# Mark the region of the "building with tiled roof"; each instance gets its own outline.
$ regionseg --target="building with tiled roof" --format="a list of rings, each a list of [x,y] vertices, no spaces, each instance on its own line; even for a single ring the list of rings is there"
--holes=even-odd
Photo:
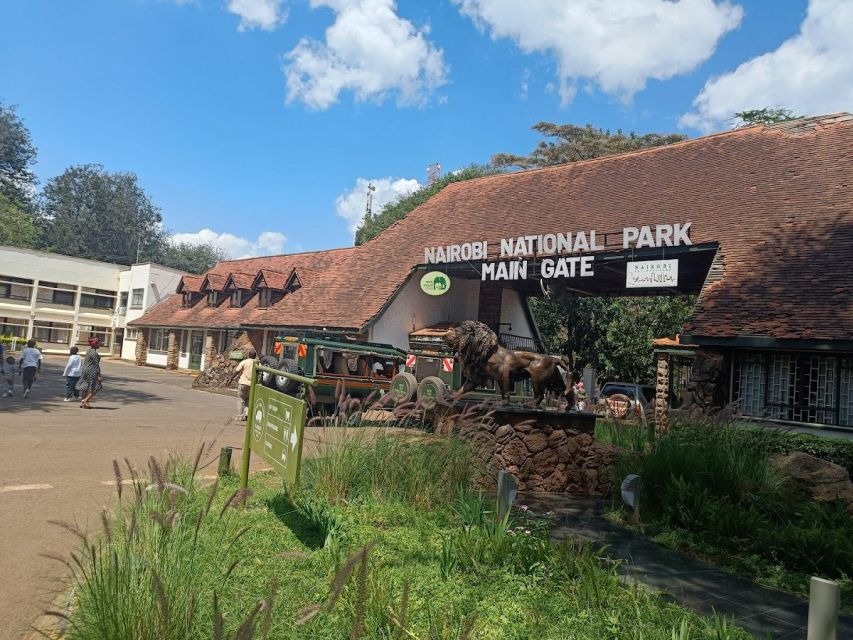
[[[552,167],[497,175],[451,184],[365,245],[344,249],[221,262],[205,275],[201,294],[195,302],[188,285],[135,322],[147,330],[199,332],[224,349],[230,331],[253,330],[264,350],[277,332],[318,331],[408,347],[408,333],[442,322],[479,318],[500,332],[535,342],[538,337],[527,306],[527,297],[544,293],[582,295],[659,295],[666,292],[699,293],[696,312],[684,328],[682,341],[726,352],[735,383],[730,392],[734,400],[748,398],[752,412],[801,416],[801,420],[853,426],[853,196],[853,117],[846,113],[770,125],[742,128],[662,147]],[[677,261],[677,279],[649,286],[635,275],[653,261]],[[485,243],[487,255],[425,264],[464,243]],[[439,270],[451,283],[445,295],[426,295],[419,286],[422,274]],[[501,255],[502,240],[536,236],[518,255]],[[241,290],[251,274],[254,278],[245,298],[233,299],[225,290],[226,280]],[[821,399],[804,391],[812,377],[821,378]],[[776,379],[770,374],[781,365],[803,371]],[[632,276],[641,288],[626,289]]]

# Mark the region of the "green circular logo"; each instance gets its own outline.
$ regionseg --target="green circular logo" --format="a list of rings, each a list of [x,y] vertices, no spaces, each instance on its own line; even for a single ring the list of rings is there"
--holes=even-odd
[[[425,274],[420,281],[420,287],[424,293],[435,296],[442,295],[448,292],[451,286],[451,279],[447,274],[437,271],[433,271]]]

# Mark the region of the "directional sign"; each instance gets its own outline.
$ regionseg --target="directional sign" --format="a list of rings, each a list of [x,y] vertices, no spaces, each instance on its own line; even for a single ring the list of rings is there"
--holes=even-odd
[[[261,385],[255,385],[252,411],[250,413],[248,429],[251,435],[250,449],[263,458],[290,484],[297,483],[301,460],[303,436],[307,404],[303,401]]]

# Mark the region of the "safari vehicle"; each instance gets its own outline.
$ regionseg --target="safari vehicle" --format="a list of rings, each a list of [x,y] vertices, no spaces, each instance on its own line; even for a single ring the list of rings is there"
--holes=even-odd
[[[273,351],[275,355],[261,358],[262,365],[303,375],[317,380],[317,385],[313,388],[317,405],[332,407],[336,404],[335,393],[339,383],[343,384],[348,395],[357,398],[363,398],[375,391],[386,392],[390,389],[392,379],[404,364],[406,355],[392,346],[378,343],[337,341],[319,337],[282,336],[275,339]],[[286,393],[292,393],[298,385],[283,377],[263,373],[262,383]]]
[[[391,391],[397,402],[415,401],[428,409],[434,406],[436,401],[449,399],[454,392],[462,387],[464,381],[461,363],[444,340],[443,335],[454,325],[443,323],[409,333],[410,351],[406,358],[404,371],[393,378]],[[477,389],[463,396],[466,401],[500,401],[500,394],[494,381],[490,380],[486,386]],[[522,403],[533,399],[533,392],[529,379],[516,382],[510,398],[511,403]]]

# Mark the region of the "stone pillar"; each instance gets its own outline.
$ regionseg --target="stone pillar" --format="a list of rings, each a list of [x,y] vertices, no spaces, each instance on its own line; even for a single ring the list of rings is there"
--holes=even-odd
[[[214,341],[214,336],[209,333],[205,336],[204,359],[204,363],[203,370],[207,370],[212,367],[217,354],[216,353],[216,347]]]
[[[177,332],[175,329],[170,329],[168,337],[166,368],[168,370],[175,370],[178,368],[179,348],[179,342]]]
[[[137,337],[135,353],[135,364],[138,366],[144,366],[147,361],[149,338],[150,329],[144,328],[140,328]]]
[[[711,415],[725,407],[728,401],[728,370],[729,362],[722,352],[711,349],[704,348],[696,351],[696,356],[694,360],[686,390],[684,410],[697,411],[706,415]]]
[[[259,356],[266,355],[272,355],[272,344],[270,344],[268,349],[270,353],[266,354],[263,352],[264,342],[264,330],[257,330],[251,329],[244,331],[251,345],[255,350]]]
[[[669,417],[670,367],[670,355],[666,353],[657,353],[657,369],[655,402],[654,407],[655,429],[658,434],[666,432],[669,427]]]

